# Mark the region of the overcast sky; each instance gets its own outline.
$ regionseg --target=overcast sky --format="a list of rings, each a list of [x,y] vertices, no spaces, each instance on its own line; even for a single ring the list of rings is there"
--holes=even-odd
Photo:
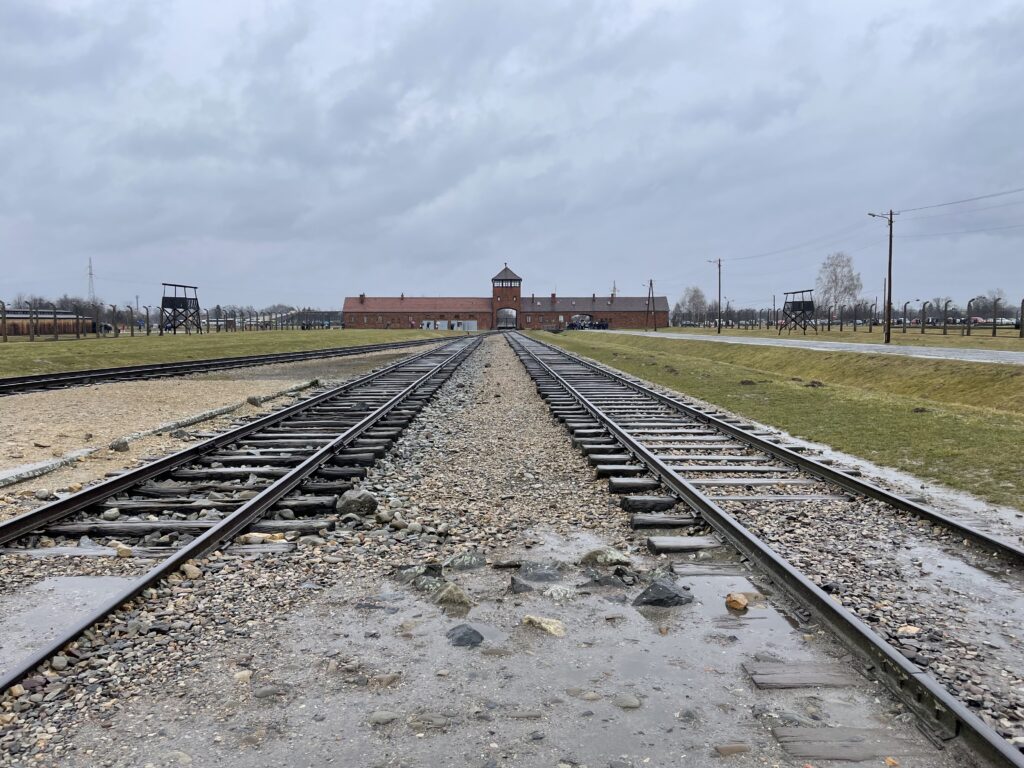
[[[162,280],[198,284],[202,302],[338,306],[344,294],[489,295],[489,279],[506,262],[524,278],[525,293],[591,294],[617,286],[623,294],[643,294],[647,278],[673,300],[690,283],[714,291],[714,258],[723,258],[724,292],[735,303],[770,307],[772,294],[813,285],[818,265],[831,250],[850,252],[870,297],[881,293],[886,251],[885,224],[865,216],[869,210],[905,209],[1024,187],[1024,4],[1018,2],[701,2],[411,1],[181,2],[0,0],[0,295],[86,293],[86,261],[92,257],[98,293],[110,301],[155,301]],[[898,216],[894,299],[972,296],[999,286],[1017,303],[1024,292],[1024,193]]]

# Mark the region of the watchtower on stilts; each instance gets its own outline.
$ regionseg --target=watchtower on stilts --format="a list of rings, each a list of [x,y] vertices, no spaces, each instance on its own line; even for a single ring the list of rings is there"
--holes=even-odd
[[[806,336],[809,325],[814,330],[815,334],[819,333],[813,319],[814,310],[813,289],[806,289],[797,291],[785,292],[785,302],[783,308],[783,321],[779,328],[779,336],[784,329],[790,332],[801,328]]]
[[[202,334],[200,307],[197,294],[197,287],[188,285],[163,283],[164,292],[161,303],[160,329],[162,333],[165,328],[175,335],[180,327],[187,334],[193,333]]]

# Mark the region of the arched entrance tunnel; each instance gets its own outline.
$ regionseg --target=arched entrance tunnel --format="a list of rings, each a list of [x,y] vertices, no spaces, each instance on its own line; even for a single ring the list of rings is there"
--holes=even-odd
[[[514,308],[499,308],[496,313],[496,329],[518,329],[518,312]]]

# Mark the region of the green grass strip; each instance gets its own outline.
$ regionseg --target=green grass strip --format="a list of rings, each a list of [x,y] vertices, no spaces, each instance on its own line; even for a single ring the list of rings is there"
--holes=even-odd
[[[778,427],[796,436],[826,444],[845,452],[968,492],[995,503],[1024,508],[1024,368],[1018,366],[715,344],[711,342],[679,342],[643,337],[600,335],[577,332],[558,335],[536,334],[538,338],[750,418]],[[814,380],[825,386],[807,386]]]
[[[381,343],[432,337],[444,338],[454,336],[453,332],[413,330],[347,330],[302,330],[226,332],[198,335],[130,336],[124,333],[119,337],[84,338],[80,340],[42,341],[0,344],[0,377],[133,365],[300,351]]]

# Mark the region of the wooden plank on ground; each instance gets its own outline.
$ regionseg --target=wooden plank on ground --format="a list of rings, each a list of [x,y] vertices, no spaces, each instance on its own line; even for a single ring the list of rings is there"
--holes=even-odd
[[[611,477],[609,480],[609,490],[614,493],[631,493],[637,491],[651,491],[660,488],[661,484],[659,480],[652,478],[639,478]]]
[[[157,520],[89,521],[69,523],[57,523],[45,528],[45,532],[50,535],[76,536],[89,535],[112,536],[142,536],[157,532],[200,533],[213,527],[221,521],[215,520],[183,520],[165,519]],[[323,529],[334,529],[335,520],[307,519],[298,520],[261,520],[254,523],[248,531],[270,533],[290,531],[297,531],[304,534],[314,534]]]
[[[686,577],[707,576],[724,576],[729,577],[748,576],[749,572],[745,570],[738,563],[693,562],[674,562],[671,569],[675,575]]]
[[[620,502],[621,508],[626,511],[639,513],[667,511],[674,508],[678,501],[675,497],[669,496],[631,495],[633,496],[623,496]]]
[[[118,557],[116,550],[109,547],[98,546],[94,547],[68,547],[24,548],[0,547],[0,554],[23,555],[35,559],[57,557]],[[296,543],[280,541],[249,545],[230,545],[224,549],[231,554],[268,554],[289,552],[296,548]],[[168,557],[175,549],[171,547],[131,547],[132,551],[131,557],[142,559],[162,559]]]
[[[689,552],[718,547],[722,545],[718,539],[712,536],[697,536],[693,537],[681,536],[654,536],[647,539],[648,549],[654,554],[680,552]]]
[[[819,663],[752,663],[743,663],[744,669],[758,688],[767,689],[777,689],[815,687],[844,687],[856,685],[860,680],[846,669],[835,664]]]
[[[690,527],[698,524],[701,522],[700,518],[690,515],[673,515],[640,513],[632,515],[631,520],[631,526],[634,528],[648,528],[652,527],[663,528],[675,528]]]
[[[772,730],[781,747],[791,756],[801,760],[827,760],[851,762],[873,760],[883,760],[887,757],[933,754],[935,749],[925,742],[918,743],[895,736],[889,731],[881,729],[842,727],[780,727]]]

